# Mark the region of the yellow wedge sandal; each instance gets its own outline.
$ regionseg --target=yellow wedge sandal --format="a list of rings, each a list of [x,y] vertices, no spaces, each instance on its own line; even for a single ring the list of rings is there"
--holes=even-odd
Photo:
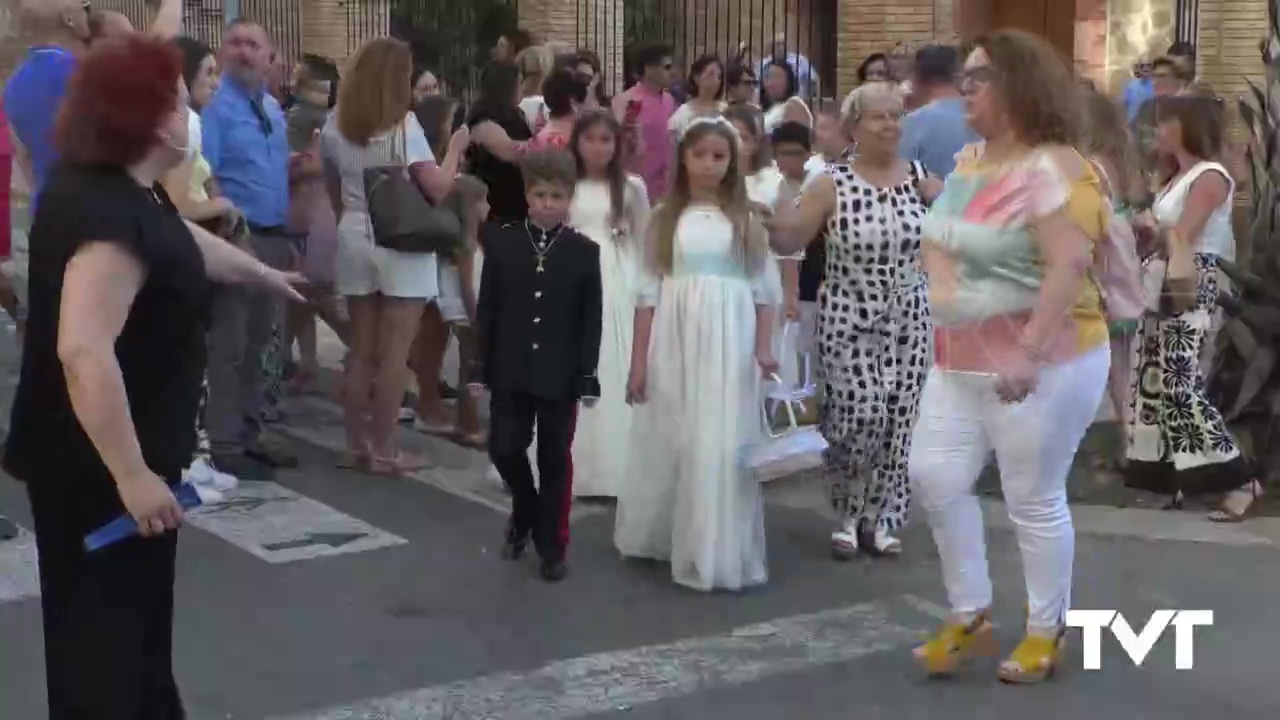
[[[944,676],[954,673],[964,661],[972,657],[989,657],[997,654],[998,646],[989,617],[989,611],[984,610],[966,623],[948,622],[927,642],[913,650],[914,659],[923,671],[933,676]]]
[[[1058,665],[1062,648],[1064,644],[1065,628],[1061,628],[1049,634],[1028,633],[1007,659],[1000,664],[997,673],[999,679],[1005,683],[1032,684],[1041,682],[1052,677]]]

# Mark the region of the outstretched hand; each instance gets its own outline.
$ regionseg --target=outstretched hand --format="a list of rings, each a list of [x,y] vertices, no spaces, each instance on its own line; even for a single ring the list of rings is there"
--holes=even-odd
[[[304,304],[308,301],[297,288],[308,286],[309,281],[303,274],[296,272],[286,272],[267,267],[261,276],[261,287],[271,293],[290,301]]]

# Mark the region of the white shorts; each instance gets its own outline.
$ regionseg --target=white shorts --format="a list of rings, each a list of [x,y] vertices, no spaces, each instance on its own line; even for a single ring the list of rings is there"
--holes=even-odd
[[[342,296],[362,296],[376,294],[396,298],[434,300],[439,294],[437,258],[434,253],[402,253],[377,246],[372,239],[372,229],[366,213],[345,213],[338,227],[338,243],[335,260],[335,288]]]

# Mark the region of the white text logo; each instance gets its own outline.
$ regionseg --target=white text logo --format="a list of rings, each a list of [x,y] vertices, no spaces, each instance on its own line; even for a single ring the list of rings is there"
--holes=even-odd
[[[1140,667],[1155,644],[1171,623],[1175,632],[1175,667],[1179,670],[1193,669],[1194,663],[1194,628],[1200,626],[1213,626],[1214,614],[1212,610],[1166,610],[1156,610],[1140,632],[1136,632],[1122,614],[1115,610],[1069,610],[1066,614],[1066,626],[1080,628],[1082,632],[1083,664],[1085,670],[1097,670],[1101,668],[1101,629],[1109,627],[1113,635],[1135,665]]]

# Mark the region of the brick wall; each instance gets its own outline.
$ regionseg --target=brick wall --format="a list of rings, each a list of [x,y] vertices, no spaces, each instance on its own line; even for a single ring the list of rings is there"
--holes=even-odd
[[[1197,70],[1200,79],[1226,98],[1235,98],[1247,92],[1247,79],[1259,81],[1263,72],[1258,43],[1267,36],[1267,0],[1200,0],[1200,6]]]
[[[934,9],[934,0],[841,0],[838,13],[837,44],[837,97],[849,92],[855,85],[857,68],[868,55],[877,52],[886,52],[900,41],[919,43],[930,41],[938,29],[950,34],[951,29],[938,27]]]
[[[363,0],[304,0],[302,8],[302,22],[303,28],[302,51],[323,56],[341,62],[355,49],[364,37],[386,34],[386,3]],[[355,42],[349,41],[349,24],[352,38]]]

